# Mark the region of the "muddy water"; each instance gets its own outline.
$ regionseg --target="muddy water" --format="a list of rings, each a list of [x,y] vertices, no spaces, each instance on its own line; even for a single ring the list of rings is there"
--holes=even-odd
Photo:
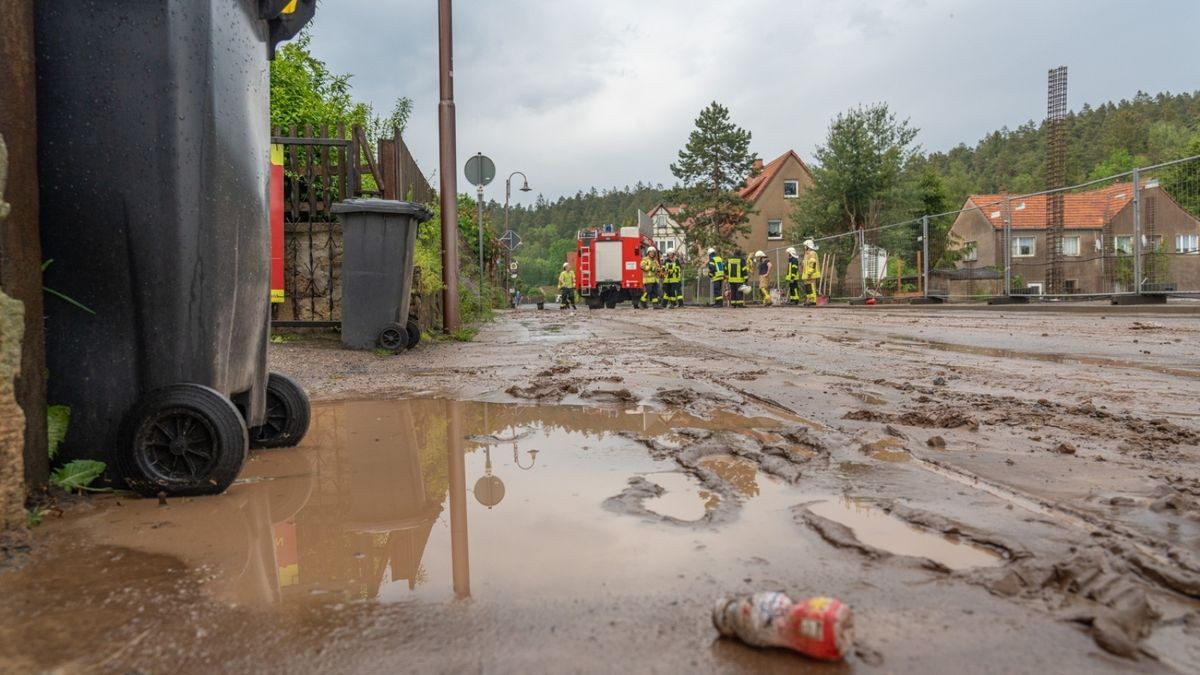
[[[951,535],[930,532],[904,522],[882,511],[863,500],[843,496],[830,498],[807,506],[808,510],[820,516],[849,527],[860,542],[868,546],[895,554],[927,558],[954,570],[999,565],[1004,561],[1000,555],[988,549],[966,544]]]
[[[683,592],[692,569],[744,578],[747,559],[784,564],[814,555],[825,546],[795,524],[788,507],[813,498],[760,472],[746,459],[720,455],[705,458],[703,465],[730,486],[724,498],[738,503],[737,518],[717,524],[698,522],[723,499],[670,459],[654,460],[637,438],[669,436],[679,427],[768,431],[778,421],[723,413],[704,419],[677,412],[412,400],[339,402],[315,405],[311,430],[302,448],[255,453],[239,481],[223,496],[199,499],[121,501],[75,523],[105,544],[170,555],[212,570],[210,594],[241,606],[377,599],[383,602],[450,599],[456,596],[586,598],[612,593],[669,592],[674,584]],[[601,505],[640,477],[663,491],[641,502],[642,509],[623,513]]]

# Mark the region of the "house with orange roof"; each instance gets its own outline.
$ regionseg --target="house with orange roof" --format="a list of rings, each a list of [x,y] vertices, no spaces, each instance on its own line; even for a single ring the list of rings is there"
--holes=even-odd
[[[787,246],[790,240],[785,235],[785,229],[789,226],[791,214],[796,201],[813,183],[811,171],[795,151],[789,150],[765,165],[759,159],[754,167],[760,171],[739,192],[741,197],[751,202],[754,212],[750,216],[748,234],[739,236],[734,243],[749,255],[758,250],[768,250]]]
[[[1092,190],[1063,194],[1064,230],[1062,249],[1064,292],[1080,294],[1119,292],[1133,290],[1133,183],[1123,182]],[[1044,292],[1048,259],[1046,218],[1049,198],[1045,195],[1024,197],[1002,193],[970,195],[949,231],[950,240],[963,256],[956,264],[959,269],[1004,267],[1004,219],[1011,219],[1011,242],[1012,280],[1033,295]],[[1142,188],[1143,291],[1200,290],[1200,220],[1181,207],[1157,182],[1149,181]]]

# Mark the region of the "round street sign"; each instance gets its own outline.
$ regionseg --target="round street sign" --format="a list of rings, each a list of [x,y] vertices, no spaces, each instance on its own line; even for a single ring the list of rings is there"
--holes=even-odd
[[[491,159],[479,153],[467,160],[464,171],[468,180],[472,185],[479,186],[486,186],[495,178],[495,166]]]

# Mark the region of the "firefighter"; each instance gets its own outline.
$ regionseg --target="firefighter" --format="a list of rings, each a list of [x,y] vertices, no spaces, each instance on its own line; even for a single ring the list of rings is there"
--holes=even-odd
[[[662,291],[661,280],[663,274],[662,270],[663,266],[657,249],[652,246],[647,249],[646,254],[641,261],[643,293],[640,298],[641,308],[645,308],[649,302],[656,309],[661,309]]]
[[[715,248],[711,247],[707,250],[708,260],[707,271],[712,283],[712,307],[723,307],[723,289],[726,267],[724,259],[718,254]]]
[[[568,262],[564,262],[558,280],[558,284],[560,292],[560,309],[567,309],[568,305],[572,309],[576,309],[575,302],[575,275]]]
[[[799,287],[800,273],[800,259],[794,247],[789,247],[785,250],[788,256],[788,262],[787,271],[784,278],[788,283],[788,305],[800,305]]]
[[[673,250],[666,254],[666,260],[663,265],[664,297],[664,301],[667,308],[682,307],[682,269]]]
[[[755,266],[758,277],[758,286],[761,296],[761,303],[764,307],[772,304],[769,287],[770,281],[770,273],[773,266],[771,262],[763,251],[761,250],[755,252]]]
[[[818,256],[816,252],[818,248],[811,238],[803,243],[805,251],[801,265],[801,279],[806,286],[805,306],[814,306],[817,302],[816,283],[821,277]]]
[[[726,260],[726,278],[728,282],[730,291],[730,306],[736,308],[744,308],[745,304],[742,287],[748,279],[748,272],[743,252],[736,248],[734,254]]]

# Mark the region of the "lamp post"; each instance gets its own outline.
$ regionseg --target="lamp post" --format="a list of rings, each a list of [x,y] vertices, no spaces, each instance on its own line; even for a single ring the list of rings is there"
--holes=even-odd
[[[509,232],[509,206],[511,191],[511,178],[516,175],[521,175],[523,180],[523,185],[518,189],[523,192],[531,191],[527,178],[523,172],[517,171],[513,171],[506,179],[504,214],[504,219],[505,233]],[[505,298],[509,298],[509,283],[510,275],[508,271],[511,264],[511,249],[506,246],[505,273]]]

